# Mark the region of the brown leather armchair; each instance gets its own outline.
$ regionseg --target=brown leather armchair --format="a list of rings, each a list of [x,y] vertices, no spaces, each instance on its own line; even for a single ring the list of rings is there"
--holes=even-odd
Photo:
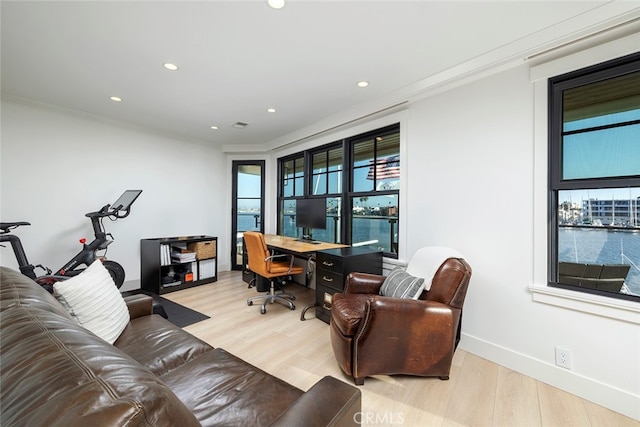
[[[437,376],[443,380],[448,380],[453,355],[459,341],[462,309],[472,271],[468,263],[462,258],[450,257],[440,264],[431,278],[424,278],[431,283],[429,291],[423,291],[417,300],[386,297],[378,294],[386,277],[361,273],[351,273],[346,280],[344,291],[333,295],[331,312],[330,331],[331,342],[335,356],[341,369],[354,379],[355,385],[363,385],[366,376],[385,374],[404,374],[422,376]],[[406,271],[412,274],[410,266],[418,261],[414,255]]]

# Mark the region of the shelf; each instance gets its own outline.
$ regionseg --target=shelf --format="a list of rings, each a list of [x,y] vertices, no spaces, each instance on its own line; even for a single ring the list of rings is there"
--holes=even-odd
[[[143,290],[157,294],[162,294],[217,281],[217,237],[202,235],[182,237],[168,237],[141,239],[141,286]],[[183,250],[188,250],[195,253],[195,260],[191,260],[182,262],[171,259],[172,247],[179,247]],[[167,277],[169,274],[178,284],[167,286],[162,284],[163,277]],[[193,276],[193,281],[180,280],[182,275],[190,272]]]

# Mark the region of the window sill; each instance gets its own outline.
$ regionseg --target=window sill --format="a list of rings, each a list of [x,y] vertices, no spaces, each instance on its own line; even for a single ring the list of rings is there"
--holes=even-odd
[[[634,324],[640,325],[640,306],[637,302],[622,300],[558,288],[551,287],[544,285],[533,284],[529,287],[534,301],[599,316],[623,321]]]

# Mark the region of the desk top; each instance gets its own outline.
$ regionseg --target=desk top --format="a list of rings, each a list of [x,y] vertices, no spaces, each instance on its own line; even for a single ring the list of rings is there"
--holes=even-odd
[[[333,249],[337,248],[348,247],[348,245],[320,242],[316,244],[298,241],[295,238],[271,234],[265,234],[265,239],[267,246],[268,246],[298,253],[307,253],[320,251],[328,249]]]

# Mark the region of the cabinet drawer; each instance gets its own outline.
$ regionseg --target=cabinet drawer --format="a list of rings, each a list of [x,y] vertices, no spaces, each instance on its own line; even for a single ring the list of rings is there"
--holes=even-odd
[[[341,274],[337,274],[333,272],[322,269],[318,269],[316,277],[316,286],[322,286],[329,287],[338,291],[342,291],[344,288],[344,278]]]
[[[326,323],[329,323],[332,303],[332,298],[333,294],[339,291],[330,287],[324,286],[320,284],[317,284],[316,293],[316,301],[317,305],[316,310],[316,317]]]
[[[317,258],[317,262],[318,260],[317,266],[318,270],[324,269],[325,270],[329,270],[335,272],[342,272],[343,266],[343,258],[339,257],[330,256],[330,255],[323,254]]]
[[[326,323],[326,324],[330,324],[330,311],[323,309],[325,308],[320,307],[316,307],[316,318]]]

